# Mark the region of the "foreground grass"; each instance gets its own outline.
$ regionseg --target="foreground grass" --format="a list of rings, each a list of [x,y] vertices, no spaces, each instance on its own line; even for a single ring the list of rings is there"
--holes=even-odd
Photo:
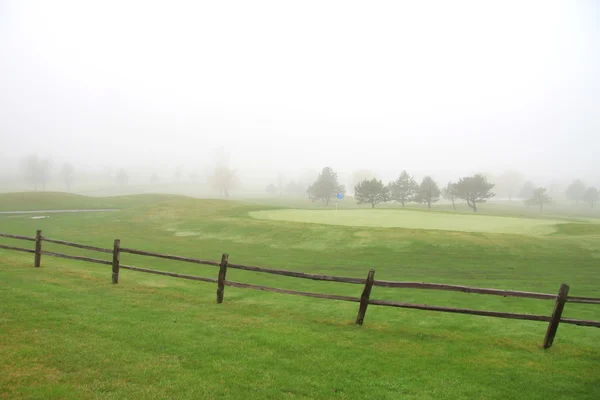
[[[3,305],[0,315],[0,330],[3,340],[0,349],[0,396],[31,398],[307,398],[388,399],[407,398],[598,398],[598,348],[560,341],[550,352],[537,349],[544,328],[538,324],[510,321],[510,330],[523,330],[525,337],[493,333],[486,328],[474,330],[465,317],[441,318],[399,310],[374,319],[361,328],[352,325],[355,305],[227,289],[226,303],[217,306],[214,300],[214,286],[124,272],[121,285],[112,286],[101,268],[50,261],[40,270],[31,269],[30,263],[12,259],[9,267],[3,263],[0,269],[0,280],[11,283],[0,287]],[[577,335],[577,330],[561,328],[560,336]]]
[[[0,397],[13,398],[343,398],[347,399],[448,398],[514,398],[519,399],[600,398],[600,329],[561,325],[552,349],[539,350],[546,324],[370,306],[363,328],[354,326],[357,304],[227,288],[224,305],[215,304],[215,285],[122,271],[120,285],[111,285],[109,267],[43,257],[42,269],[33,269],[31,255],[0,251]],[[119,236],[124,246],[218,260],[221,252],[228,252],[234,262],[361,277],[373,266],[379,279],[434,281],[555,293],[563,280],[571,285],[571,295],[598,296],[600,247],[597,231],[584,224],[566,224],[554,235],[542,237],[473,233],[331,226],[255,220],[247,214],[265,207],[179,198],[157,200],[114,213],[78,215],[57,214],[46,220],[32,220],[23,216],[0,216],[0,231],[31,235],[38,227],[51,237],[108,247]],[[553,302],[452,293],[374,288],[372,297],[377,298],[507,311],[550,314]],[[228,279],[287,288],[359,296],[361,286],[308,281],[230,270]],[[123,263],[215,277],[217,269],[126,255]],[[567,304],[566,317],[600,320],[598,306]],[[84,254],[74,249],[59,248],[71,254]],[[4,239],[3,243],[29,245]],[[49,250],[59,249],[45,243]]]

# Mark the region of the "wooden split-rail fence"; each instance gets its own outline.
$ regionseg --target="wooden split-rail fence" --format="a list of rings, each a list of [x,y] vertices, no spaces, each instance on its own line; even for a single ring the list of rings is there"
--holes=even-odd
[[[600,298],[569,296],[569,285],[562,283],[557,294],[553,294],[485,288],[433,283],[375,280],[375,271],[370,269],[365,279],[316,274],[229,263],[227,254],[222,255],[220,262],[138,250],[121,247],[120,239],[115,239],[112,249],[103,248],[43,237],[40,229],[34,237],[0,233],[0,237],[36,242],[34,249],[30,249],[4,245],[0,245],[0,249],[4,249],[34,253],[34,267],[40,267],[42,255],[103,264],[112,266],[112,282],[116,285],[119,281],[120,270],[124,269],[197,281],[217,283],[216,301],[222,304],[226,286],[271,292],[360,303],[355,324],[362,325],[369,305],[385,306],[502,318],[548,322],[548,327],[541,347],[547,350],[552,344],[560,323],[600,328],[600,322],[562,317],[564,307],[567,302],[575,303],[600,304]],[[371,299],[370,295],[373,286],[392,288],[404,288],[436,290],[547,300],[554,300],[554,307],[551,315],[540,315],[479,310]],[[297,291],[232,281],[225,279],[229,268],[307,279],[363,285],[362,295],[357,297]],[[217,279],[150,269],[120,264],[120,253],[126,253],[218,267],[219,269]],[[104,253],[112,254],[112,261],[80,256],[70,255],[42,250],[42,242],[51,243]]]

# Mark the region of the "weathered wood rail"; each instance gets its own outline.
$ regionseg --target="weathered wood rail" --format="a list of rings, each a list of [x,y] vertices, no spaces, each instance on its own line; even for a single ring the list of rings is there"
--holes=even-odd
[[[223,254],[220,262],[139,250],[121,247],[119,239],[115,239],[111,249],[54,239],[42,236],[42,230],[37,230],[35,237],[0,233],[0,237],[35,242],[32,249],[0,244],[0,249],[19,251],[34,254],[34,266],[40,268],[42,255],[88,262],[112,266],[112,283],[118,284],[121,269],[217,284],[217,303],[224,302],[225,286],[309,297],[360,303],[356,323],[362,325],[369,305],[383,306],[501,318],[548,322],[548,327],[541,347],[545,349],[552,346],[559,324],[564,323],[588,327],[600,327],[600,322],[561,317],[566,303],[600,304],[600,298],[575,296],[569,296],[569,286],[563,283],[557,294],[541,293],[434,283],[374,280],[375,270],[371,269],[365,279],[359,278],[324,275],[237,264],[230,264],[228,254]],[[435,290],[545,300],[554,300],[554,307],[551,315],[539,315],[459,308],[374,299],[370,298],[373,287]],[[226,280],[227,272],[229,268],[233,269],[305,279],[363,285],[362,296],[357,297],[299,291]],[[120,253],[124,253],[219,267],[217,278],[213,278],[162,271],[121,264]],[[42,242],[45,242],[112,255],[112,260],[106,260],[42,250]]]

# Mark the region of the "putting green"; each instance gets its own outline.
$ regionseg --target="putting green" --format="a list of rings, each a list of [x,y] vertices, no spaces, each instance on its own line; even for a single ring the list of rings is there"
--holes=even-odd
[[[304,210],[287,209],[285,210],[268,210],[249,213],[253,218],[272,220],[347,226],[399,228],[434,230],[520,234],[529,235],[544,235],[556,232],[556,223],[563,223],[565,221],[495,216],[428,212],[405,210]]]

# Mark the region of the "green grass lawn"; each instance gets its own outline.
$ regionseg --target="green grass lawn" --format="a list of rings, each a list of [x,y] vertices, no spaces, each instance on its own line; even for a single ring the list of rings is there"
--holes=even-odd
[[[507,233],[513,234],[542,235],[553,233],[557,230],[556,225],[564,221],[548,219],[538,219],[470,214],[470,215],[409,210],[325,210],[283,209],[252,212],[250,215],[255,218],[281,221],[304,222],[346,226],[400,228],[415,229],[444,230],[474,232]]]
[[[43,256],[41,269],[32,268],[33,255],[0,249],[0,398],[85,398],[330,399],[460,399],[559,399],[600,397],[600,329],[561,325],[552,349],[540,350],[547,324],[543,323],[370,306],[363,327],[354,326],[358,304],[230,288],[225,289],[225,303],[215,304],[216,285],[122,270],[119,285],[110,285],[110,267]],[[424,281],[556,293],[562,281],[571,285],[571,295],[600,297],[600,235],[593,224],[563,222],[552,235],[541,236],[396,228],[355,227],[255,219],[249,215],[269,207],[245,203],[158,196],[130,197],[126,198],[92,199],[77,197],[77,208],[93,208],[93,204],[115,203],[121,211],[111,213],[53,214],[49,219],[33,220],[23,215],[0,215],[0,231],[31,236],[40,228],[45,236],[110,248],[115,237],[126,247],[217,260],[223,252],[230,253],[230,262],[365,278],[369,268],[376,269],[376,279]],[[374,288],[371,298],[550,315],[554,302],[457,293]],[[360,285],[319,282],[234,270],[228,271],[228,279],[290,289],[360,296]],[[122,263],[216,278],[218,268],[122,254]],[[600,306],[567,303],[564,317],[600,320]],[[110,255],[44,244],[45,249],[109,259]],[[32,243],[1,238],[0,243],[29,247]],[[0,209],[10,209],[16,205],[0,195]],[[60,206],[60,195],[54,195],[53,205]],[[41,194],[39,204],[50,203]]]

